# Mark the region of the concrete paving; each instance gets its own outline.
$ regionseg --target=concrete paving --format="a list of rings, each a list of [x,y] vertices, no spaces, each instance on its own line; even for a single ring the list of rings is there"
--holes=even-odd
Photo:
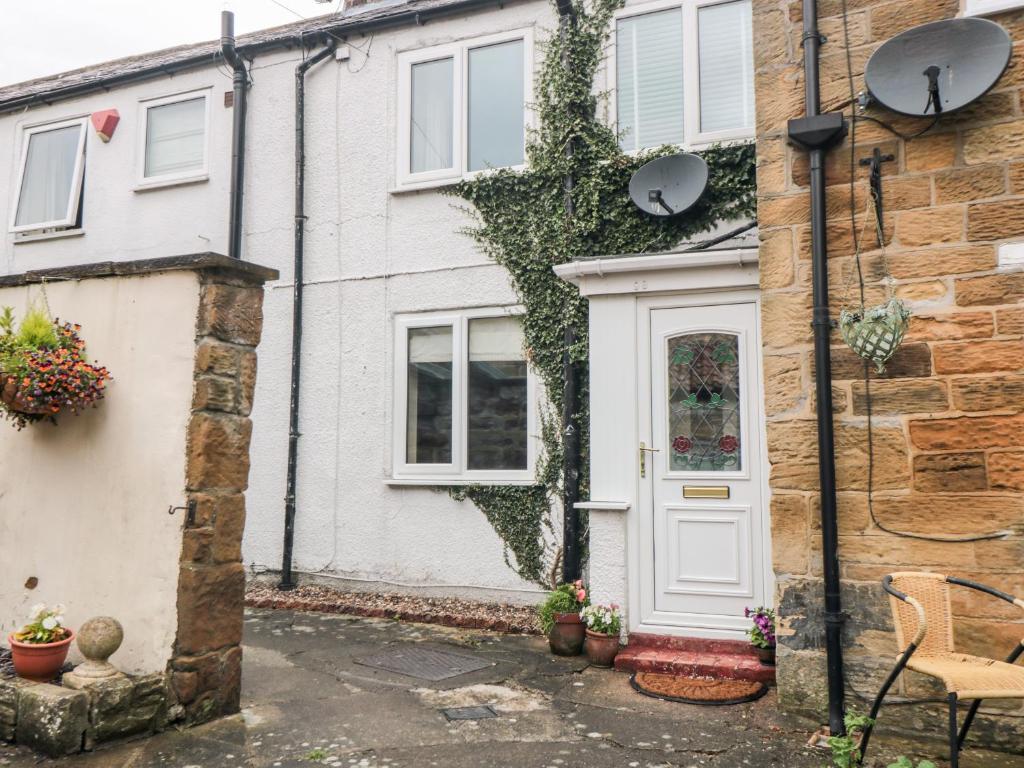
[[[534,768],[821,768],[829,762],[827,755],[804,746],[811,724],[780,713],[773,691],[756,703],[726,707],[700,707],[664,702],[639,695],[630,688],[627,674],[587,667],[585,660],[551,658],[542,639],[335,615],[254,610],[247,612],[242,713],[187,731],[174,731],[57,761],[41,759],[21,749],[0,745],[0,766],[58,766],[68,768],[309,768],[317,763],[345,768]],[[430,682],[362,665],[356,661],[390,648],[408,648],[413,643],[473,656],[488,662],[487,668],[438,682]],[[969,750],[960,764],[966,768],[1023,768],[1024,760]],[[448,722],[441,708],[489,704],[497,714],[494,719]],[[891,756],[883,739],[877,757]]]

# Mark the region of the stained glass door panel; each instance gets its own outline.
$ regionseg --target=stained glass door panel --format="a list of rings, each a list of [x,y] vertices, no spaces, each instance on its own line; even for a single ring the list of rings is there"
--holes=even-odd
[[[680,334],[667,340],[667,404],[668,434],[670,442],[668,471],[711,472],[742,470],[741,421],[741,379],[738,335],[718,332]]]

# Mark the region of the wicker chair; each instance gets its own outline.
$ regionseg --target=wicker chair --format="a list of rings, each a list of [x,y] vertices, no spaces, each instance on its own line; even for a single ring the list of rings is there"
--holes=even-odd
[[[946,687],[949,710],[950,768],[958,768],[959,753],[982,700],[988,698],[1024,698],[1024,668],[1013,665],[1024,651],[1024,639],[1004,662],[955,652],[950,594],[950,585],[962,586],[982,592],[1024,608],[1024,600],[987,586],[962,579],[926,572],[901,572],[885,576],[881,584],[890,597],[898,646],[902,649],[896,665],[879,691],[870,713],[872,721],[876,720],[885,696],[904,668],[936,678]],[[959,730],[957,719],[958,701],[969,698],[972,703]],[[861,746],[861,757],[865,756],[871,732],[870,725],[865,731]]]

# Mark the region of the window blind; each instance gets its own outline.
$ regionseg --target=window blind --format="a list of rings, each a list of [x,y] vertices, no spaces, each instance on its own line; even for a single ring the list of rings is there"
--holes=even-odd
[[[184,173],[193,170],[201,170],[205,164],[206,98],[201,97],[148,108],[146,114],[145,178]]]
[[[754,123],[754,104],[751,6],[749,0],[742,0],[698,8],[698,20],[700,84],[700,130],[706,132],[752,128]]]
[[[676,8],[622,19],[617,23],[616,47],[617,118],[623,149],[632,150],[684,142],[683,105],[683,55],[681,10]]]
[[[414,173],[453,168],[453,149],[454,67],[452,58],[413,64],[411,74],[411,127],[410,172]]]

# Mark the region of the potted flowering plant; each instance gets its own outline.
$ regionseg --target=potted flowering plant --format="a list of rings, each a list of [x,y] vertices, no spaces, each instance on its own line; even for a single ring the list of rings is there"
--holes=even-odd
[[[20,677],[38,682],[48,682],[55,677],[65,662],[75,632],[64,626],[64,606],[59,604],[49,608],[43,604],[37,604],[32,608],[28,623],[8,637],[15,671]]]
[[[763,664],[775,665],[776,642],[775,623],[776,618],[773,610],[765,607],[759,607],[753,610],[749,608],[745,609],[745,615],[752,619],[752,626],[748,629],[747,633],[751,643],[755,648],[758,656]]]
[[[613,604],[607,606],[595,605],[584,607],[579,616],[586,626],[585,654],[592,665],[604,667],[611,667],[618,652],[621,629],[621,614],[617,605]]]
[[[13,310],[7,306],[0,314],[0,410],[19,430],[31,422],[47,419],[53,420],[62,411],[77,413],[101,400],[110,375],[106,368],[88,363],[85,351],[85,343],[79,336],[80,326],[51,320],[45,312],[37,308],[30,309],[16,329]]]
[[[571,656],[578,655],[582,650],[584,638],[584,627],[580,614],[580,609],[590,604],[587,591],[581,579],[571,583],[561,584],[549,594],[538,610],[542,630],[548,637],[551,650],[555,655]]]

